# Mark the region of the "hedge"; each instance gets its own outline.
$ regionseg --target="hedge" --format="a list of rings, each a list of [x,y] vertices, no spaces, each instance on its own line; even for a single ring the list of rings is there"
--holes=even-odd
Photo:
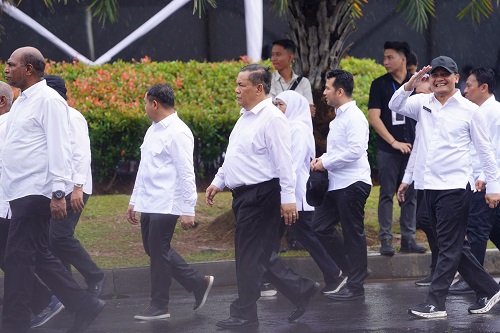
[[[192,130],[195,137],[195,169],[199,179],[211,177],[220,165],[230,132],[239,116],[239,108],[235,96],[235,80],[239,71],[246,63],[242,61],[229,61],[214,63],[189,61],[185,63],[176,61],[168,62],[151,62],[147,57],[139,62],[117,62],[100,66],[88,66],[81,63],[61,63],[49,62],[46,70],[47,74],[59,75],[65,79],[68,90],[68,103],[82,112],[88,122],[92,149],[92,163],[93,171],[99,182],[109,181],[114,175],[119,164],[128,160],[139,160],[140,156],[139,148],[146,130],[151,123],[145,115],[143,99],[146,89],[156,83],[170,83],[174,88],[176,100],[176,109],[181,117]],[[353,97],[363,111],[366,111],[370,84],[373,79],[385,73],[384,68],[369,59],[345,58],[341,63],[341,67],[353,73],[355,77],[356,85]],[[4,64],[0,63],[0,68],[3,72]]]

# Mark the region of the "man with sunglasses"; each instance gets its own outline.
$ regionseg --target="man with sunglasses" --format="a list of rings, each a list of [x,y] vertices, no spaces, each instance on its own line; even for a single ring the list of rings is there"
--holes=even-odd
[[[455,87],[459,80],[458,68],[453,59],[442,55],[432,60],[430,66],[426,66],[418,72],[405,84],[395,92],[389,104],[390,109],[420,122],[416,130],[422,144],[418,144],[413,179],[422,184],[431,227],[437,238],[439,251],[436,268],[431,282],[426,300],[408,310],[408,314],[422,318],[432,318],[447,317],[445,303],[449,288],[457,270],[476,293],[477,301],[468,310],[472,314],[487,313],[500,299],[500,287],[484,269],[471,252],[465,237],[470,200],[472,193],[470,184],[472,172],[469,144],[473,143],[477,151],[488,183],[486,201],[492,208],[497,206],[500,199],[500,175],[488,133],[488,128],[484,114],[478,111],[478,106],[463,97],[459,90]],[[415,88],[421,85],[429,72],[433,93],[410,96]]]

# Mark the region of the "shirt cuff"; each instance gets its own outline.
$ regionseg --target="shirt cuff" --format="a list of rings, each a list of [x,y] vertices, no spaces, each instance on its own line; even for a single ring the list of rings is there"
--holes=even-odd
[[[496,181],[492,182],[488,182],[486,188],[486,193],[489,194],[500,194],[500,182]]]
[[[87,175],[77,173],[73,175],[73,183],[76,184],[85,184],[86,182]]]
[[[411,173],[405,173],[403,179],[402,178],[402,183],[411,184],[413,180],[413,174]]]
[[[61,191],[65,192],[66,187],[64,182],[53,182],[52,187],[52,192]]]
[[[189,206],[183,206],[182,211],[182,215],[185,216],[195,216],[195,207]]]
[[[295,194],[293,193],[283,193],[282,191],[281,196],[281,202],[282,204],[295,203],[296,201]]]
[[[221,192],[224,189],[225,185],[225,184],[220,178],[216,177],[215,177],[211,184],[212,185],[216,186]]]

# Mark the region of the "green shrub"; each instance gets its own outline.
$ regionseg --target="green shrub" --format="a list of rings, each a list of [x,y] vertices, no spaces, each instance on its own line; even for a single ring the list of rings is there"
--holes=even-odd
[[[147,128],[151,123],[145,115],[143,100],[147,88],[158,83],[169,83],[174,88],[176,100],[176,109],[181,117],[192,130],[195,138],[195,169],[199,180],[210,177],[217,171],[222,159],[222,154],[226,149],[229,135],[239,115],[239,108],[235,96],[235,80],[239,71],[246,63],[242,61],[229,61],[217,63],[198,62],[192,61],[185,63],[177,61],[167,62],[151,62],[147,57],[139,62],[117,62],[100,66],[88,66],[81,63],[61,63],[49,62],[46,71],[49,74],[59,75],[65,79],[68,90],[68,103],[84,114],[89,126],[89,132],[92,145],[92,168],[98,182],[107,182],[112,178],[120,161],[140,160],[140,146]],[[370,83],[373,79],[385,73],[383,67],[368,59],[347,58],[342,60],[340,67],[354,74],[356,87],[353,96],[360,108],[366,113]],[[373,156],[371,143],[368,155]],[[0,63],[0,71],[5,65]],[[271,65],[268,60],[265,65]]]

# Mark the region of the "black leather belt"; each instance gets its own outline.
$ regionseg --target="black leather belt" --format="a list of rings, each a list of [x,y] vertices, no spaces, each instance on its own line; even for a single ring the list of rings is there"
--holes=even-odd
[[[248,185],[244,185],[231,189],[231,192],[235,197],[240,195],[252,189],[263,186],[275,185],[279,185],[279,179],[277,178],[273,178],[273,179],[261,183]]]

